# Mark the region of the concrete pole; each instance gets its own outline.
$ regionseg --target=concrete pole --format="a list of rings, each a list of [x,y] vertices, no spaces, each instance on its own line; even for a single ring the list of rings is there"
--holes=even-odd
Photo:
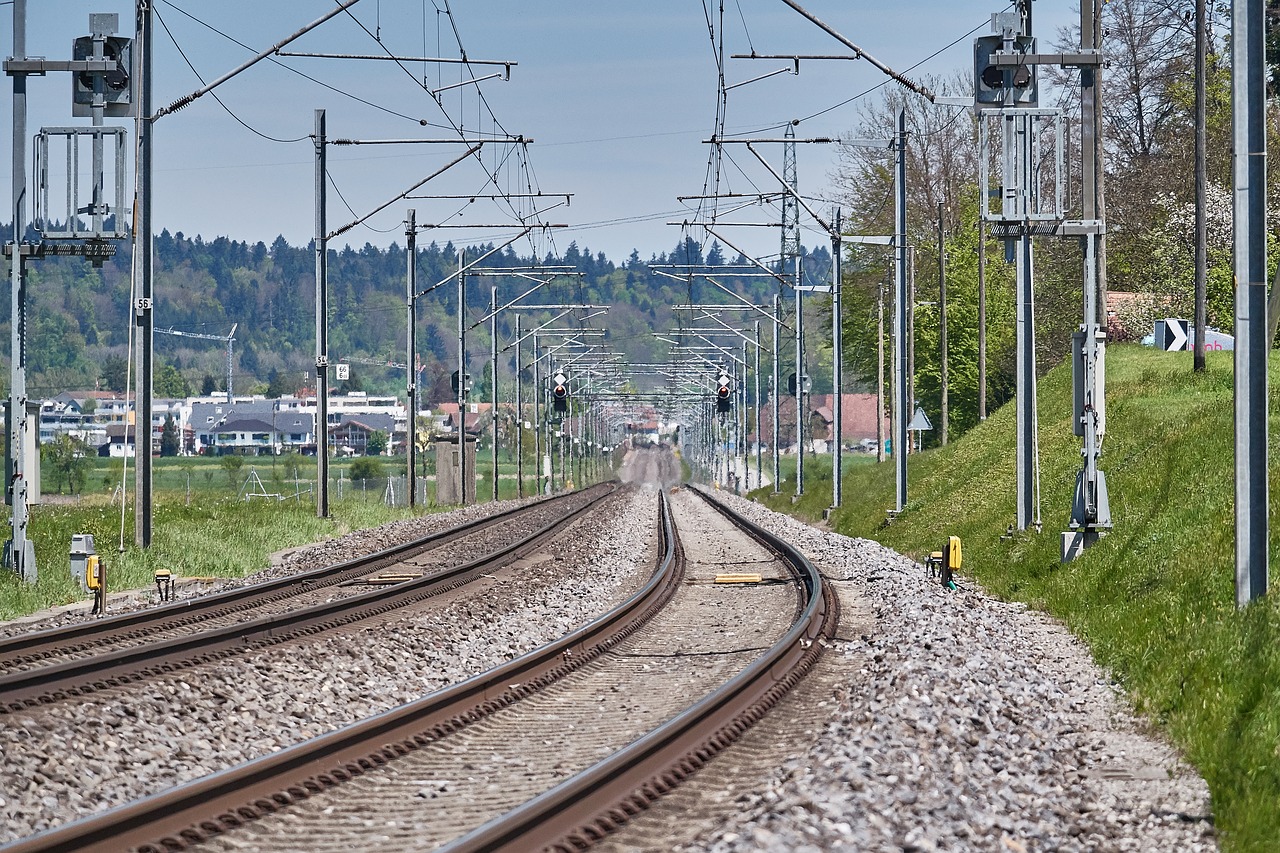
[[[795,486],[795,496],[802,496],[804,487],[804,392],[803,388],[804,368],[803,323],[803,295],[800,288],[801,283],[799,259],[797,258],[794,280],[796,313],[795,318],[795,362],[796,384],[795,392],[796,410],[796,430],[797,444]]]
[[[895,460],[896,478],[896,493],[895,510],[900,513],[905,507],[907,500],[907,408],[908,404],[906,349],[908,334],[907,254],[906,237],[907,218],[906,201],[906,126],[905,107],[900,107],[897,114],[897,131],[895,143],[895,287],[893,329],[893,362],[894,376],[892,404],[892,453]]]
[[[1016,296],[1016,428],[1017,530],[1023,530],[1034,523],[1039,528],[1038,503],[1036,499],[1036,393],[1033,279],[1033,242],[1024,229],[1015,240]],[[1011,121],[1006,118],[1006,156],[1011,158],[1015,185],[1026,188],[1029,178],[1031,137],[1029,122],[1024,116]],[[1024,218],[1029,200],[1024,190],[1015,201],[1016,213],[1005,218],[1017,220]]]
[[[978,416],[980,421],[987,419],[987,386],[986,363],[987,348],[986,327],[986,238],[985,221],[980,217],[978,223]]]
[[[324,518],[329,517],[328,398],[328,372],[327,339],[328,327],[327,306],[326,139],[326,115],[322,108],[315,111],[315,185],[316,319],[316,351],[315,355],[317,408],[315,428],[317,451],[317,517]]]
[[[780,426],[779,422],[780,412],[779,398],[780,394],[780,339],[782,326],[781,319],[781,298],[776,293],[773,298],[773,309],[774,321],[773,325],[772,380],[772,434],[773,456],[773,494],[780,494]]]
[[[832,507],[840,507],[842,500],[842,446],[843,440],[842,417],[842,362],[843,358],[841,317],[842,313],[842,268],[840,232],[841,228],[841,211],[836,209],[834,219],[836,232],[832,237],[832,301],[833,397],[832,409],[833,417],[832,480]]]
[[[1195,186],[1194,317],[1195,340],[1193,358],[1193,370],[1200,373],[1206,370],[1205,332],[1207,323],[1207,220],[1206,211],[1207,177],[1206,79],[1207,71],[1207,0],[1195,0],[1195,97],[1194,182]]]
[[[1232,67],[1234,213],[1235,331],[1235,414],[1236,602],[1240,608],[1266,594],[1268,583],[1269,492],[1268,487],[1268,358],[1270,346],[1267,323],[1265,57],[1264,3],[1260,0],[1237,0],[1232,5],[1233,60]]]
[[[416,209],[408,209],[406,219],[407,283],[407,355],[406,359],[407,373],[408,423],[406,447],[408,506],[413,509],[416,505],[416,426],[417,394],[415,361],[416,349],[416,321],[415,313],[417,282],[416,259]]]
[[[943,447],[948,443],[948,359],[946,283],[946,260],[944,222],[944,203],[938,202],[938,242],[939,288],[940,362],[940,379],[941,393],[940,416],[940,442]]]
[[[913,415],[917,400],[915,389],[915,336],[914,315],[917,299],[915,269],[915,246],[909,246],[907,250],[908,254],[907,281],[908,292],[905,307],[907,319],[907,331],[906,344],[907,352],[906,403],[904,410],[908,424]],[[915,438],[919,439],[920,434],[918,431]],[[908,445],[909,452],[913,449]]]
[[[747,341],[743,341],[741,347],[742,364],[740,376],[741,380],[737,387],[736,397],[740,403],[737,407],[738,422],[736,430],[736,456],[740,456],[742,460],[742,480],[748,480],[748,451],[746,447],[747,422],[748,407],[747,402],[746,385],[748,358]],[[737,493],[741,495],[743,483],[738,483]]]
[[[524,428],[522,398],[521,326],[519,313],[517,311],[514,323],[515,341],[514,345],[515,379],[516,438],[517,476],[517,498],[524,498],[523,438]]]
[[[493,436],[492,437],[492,460],[493,470],[491,495],[494,502],[498,501],[498,467],[499,463],[498,452],[498,406],[499,402],[498,383],[497,307],[496,285],[492,285],[491,290],[491,301],[490,305],[491,319],[491,378],[492,382],[491,395]]]
[[[754,377],[755,423],[755,433],[757,440],[755,444],[756,489],[761,488],[762,484],[762,451],[763,437],[760,418],[761,410],[760,356],[761,346],[761,326],[760,321],[756,319],[754,327],[755,332]]]
[[[882,463],[886,460],[884,420],[885,398],[885,387],[884,376],[885,372],[884,321],[884,297],[888,284],[877,284],[877,304],[878,314],[877,337],[876,429],[877,437],[877,462]]]
[[[538,496],[543,494],[543,484],[542,480],[543,472],[541,403],[542,405],[544,390],[541,374],[540,358],[538,344],[538,335],[533,333],[533,351],[534,355],[533,364],[533,387],[534,391],[533,402],[533,430],[535,442],[535,492]]]
[[[137,278],[135,311],[137,367],[137,387],[135,411],[135,544],[143,548],[150,547],[152,536],[153,502],[153,462],[151,449],[154,402],[153,396],[154,340],[153,283],[154,245],[152,217],[152,164],[154,122],[149,119],[153,113],[152,94],[152,3],[140,4],[137,22],[139,26],[135,48],[138,52],[139,74],[137,193],[138,216],[135,237],[135,265]]]
[[[465,250],[460,248],[457,255],[458,355],[458,382],[457,397],[459,413],[458,430],[459,459],[458,464],[459,505],[466,506],[466,478],[468,473],[466,463],[466,439],[465,418],[467,402],[466,335],[466,317]]]

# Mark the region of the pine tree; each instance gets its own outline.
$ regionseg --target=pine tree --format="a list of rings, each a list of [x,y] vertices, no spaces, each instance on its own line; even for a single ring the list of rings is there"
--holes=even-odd
[[[160,443],[160,457],[173,457],[179,454],[181,446],[177,425],[171,415],[166,415]]]

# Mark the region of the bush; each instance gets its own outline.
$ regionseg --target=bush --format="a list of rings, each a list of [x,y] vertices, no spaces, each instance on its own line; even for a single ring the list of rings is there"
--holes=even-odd
[[[354,481],[361,481],[378,479],[384,476],[382,462],[374,457],[362,457],[353,461],[349,470],[349,476]]]

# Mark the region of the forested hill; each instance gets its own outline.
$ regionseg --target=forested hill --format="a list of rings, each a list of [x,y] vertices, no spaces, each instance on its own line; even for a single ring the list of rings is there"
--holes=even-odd
[[[236,393],[290,393],[308,384],[313,371],[315,343],[315,258],[312,246],[292,246],[279,236],[271,244],[195,238],[163,231],[155,243],[155,327],[225,337],[235,323],[233,386]],[[32,396],[48,396],[70,388],[124,389],[130,326],[130,246],[124,242],[115,256],[99,268],[74,258],[49,258],[29,263],[29,385]],[[560,256],[524,257],[509,247],[483,262],[486,269],[563,264],[579,274],[563,277],[524,300],[528,304],[585,303],[610,306],[609,313],[590,322],[606,328],[611,345],[635,359],[650,359],[666,348],[651,335],[677,322],[669,306],[692,301],[728,301],[711,284],[681,282],[652,271],[663,265],[707,264],[728,265],[717,281],[765,305],[778,290],[766,277],[733,276],[734,265],[745,258],[726,258],[718,243],[705,247],[687,237],[673,249],[643,260],[636,250],[621,264],[571,243]],[[352,389],[404,391],[404,372],[374,362],[405,362],[407,250],[396,244],[384,249],[368,245],[329,251],[330,358],[352,360]],[[222,390],[226,384],[225,345],[221,341],[156,334],[156,394],[168,396]],[[456,356],[456,286],[451,281],[418,301],[418,340],[425,399],[446,399]],[[468,277],[468,307],[474,321],[484,316],[492,285],[498,284],[500,301],[509,301],[531,286],[527,278],[484,276]],[[456,268],[458,246],[433,243],[418,252],[418,290],[447,279]],[[486,326],[469,333],[470,369],[478,379],[488,373],[489,338]],[[829,280],[831,253],[821,245],[804,259],[815,281]],[[514,312],[503,313],[498,336],[504,347],[514,332]],[[525,329],[550,318],[550,313],[521,312]],[[494,246],[466,246],[466,257],[477,258]],[[0,317],[8,337],[9,303],[4,299]],[[509,354],[499,363],[509,371]]]

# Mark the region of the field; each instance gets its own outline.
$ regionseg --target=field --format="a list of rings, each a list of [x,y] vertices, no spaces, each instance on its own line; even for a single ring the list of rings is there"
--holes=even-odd
[[[212,457],[154,459],[152,546],[146,550],[134,547],[133,461],[126,471],[121,461],[96,460],[79,496],[50,494],[47,482],[44,503],[32,507],[29,534],[36,550],[39,582],[28,586],[10,572],[0,572],[0,619],[7,619],[86,598],[70,575],[69,550],[73,534],[93,534],[96,551],[108,565],[108,588],[114,590],[150,587],[156,569],[167,568],[180,577],[242,577],[267,566],[269,555],[277,551],[414,515],[407,507],[386,505],[386,476],[365,480],[352,480],[352,459],[330,463],[330,518],[316,518],[314,458],[246,458],[235,469]],[[477,501],[488,502],[492,492],[492,463],[487,454],[477,461]],[[516,498],[516,466],[499,459],[499,499]],[[434,505],[434,484],[429,474],[425,483],[426,504],[418,506],[416,514],[450,509]],[[380,458],[384,475],[401,476],[405,473],[405,458]],[[532,465],[526,465],[526,496],[533,493]],[[284,499],[244,497],[252,493],[278,495]],[[401,504],[404,500],[402,483],[395,484]]]

